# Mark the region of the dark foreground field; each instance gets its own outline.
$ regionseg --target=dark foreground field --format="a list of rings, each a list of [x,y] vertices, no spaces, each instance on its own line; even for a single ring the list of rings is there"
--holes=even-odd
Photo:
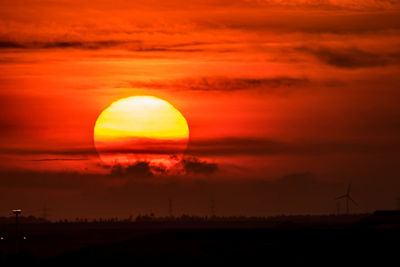
[[[4,223],[1,227],[4,238],[0,246],[2,263],[13,264],[18,261],[46,264],[106,263],[113,264],[119,263],[136,264],[209,264],[213,263],[238,264],[288,264],[303,263],[323,265],[355,263],[353,264],[396,264],[400,255],[400,229],[398,221],[377,219],[372,216],[364,216],[357,218],[349,218],[331,223],[326,219],[318,222],[311,220],[283,220],[264,222],[245,221],[235,222],[224,221],[192,222],[161,222],[119,223],[58,223],[24,224],[20,226],[21,239],[19,245],[20,250],[16,254],[16,243],[13,235],[14,225]]]

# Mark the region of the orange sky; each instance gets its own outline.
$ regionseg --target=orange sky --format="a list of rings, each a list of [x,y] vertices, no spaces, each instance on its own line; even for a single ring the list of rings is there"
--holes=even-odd
[[[92,208],[98,205],[97,197],[115,187],[129,194],[130,183],[137,182],[134,178],[109,179],[115,172],[102,166],[93,147],[93,129],[97,116],[113,102],[121,98],[136,95],[152,95],[167,100],[187,118],[190,130],[188,160],[182,163],[188,172],[182,177],[152,177],[154,181],[171,179],[175,181],[190,180],[227,184],[210,186],[206,193],[198,189],[199,197],[192,197],[192,203],[214,190],[226,203],[238,182],[275,181],[294,174],[310,174],[318,183],[346,184],[350,179],[359,183],[360,197],[366,204],[364,210],[391,206],[400,191],[392,189],[399,184],[398,158],[400,149],[400,109],[399,105],[400,59],[400,5],[393,1],[376,0],[288,1],[225,0],[217,1],[95,1],[5,1],[0,2],[0,162],[0,189],[9,203],[33,203],[37,206],[56,196],[62,196],[54,202],[62,205],[73,196],[80,205],[87,195]],[[166,195],[177,194],[182,200],[186,197],[177,190],[158,189]],[[243,196],[263,194],[250,185]],[[379,194],[372,196],[366,188],[376,188],[377,184],[383,187]],[[26,192],[26,198],[19,200],[12,198],[15,192]],[[302,212],[301,208],[287,208],[284,204],[279,211]],[[251,211],[255,214],[278,212],[272,209]],[[99,189],[93,194],[87,192],[93,182]],[[227,204],[225,213],[241,213]],[[202,213],[193,206],[187,207],[187,212]],[[147,209],[164,210],[152,202]],[[321,207],[312,212],[321,212],[330,209]],[[132,176],[147,175],[139,171]],[[70,216],[66,212],[55,216]],[[65,178],[72,173],[78,177]]]

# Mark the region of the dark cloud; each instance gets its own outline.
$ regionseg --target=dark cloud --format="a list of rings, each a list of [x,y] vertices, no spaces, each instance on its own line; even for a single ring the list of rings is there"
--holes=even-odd
[[[112,47],[121,45],[127,43],[137,43],[137,41],[132,42],[123,42],[114,40],[100,41],[87,42],[81,41],[63,41],[43,42],[39,41],[27,42],[21,42],[2,40],[4,41],[0,41],[0,49],[64,49],[68,48],[83,49],[96,49]]]
[[[161,7],[164,9],[180,9],[184,8],[186,10],[189,8],[197,10],[197,9],[222,8],[228,8],[235,7],[240,9],[247,8],[252,8],[256,9],[263,8],[273,8],[277,7],[288,8],[303,8],[334,9],[352,9],[350,10],[378,9],[390,8],[400,5],[397,0],[352,0],[343,1],[321,0],[193,0],[182,7],[182,1],[176,0],[168,1],[168,3],[158,0],[149,0],[145,2],[151,3],[155,6]],[[140,7],[135,3],[131,3],[132,7]]]
[[[191,174],[189,173],[200,174],[210,174],[215,173],[218,169],[218,165],[215,163],[211,163],[204,161],[199,160],[198,158],[192,157],[187,157],[189,158],[184,158],[181,162],[181,164],[185,172]]]
[[[64,40],[58,41],[31,41],[21,42],[4,40],[0,42],[0,49],[66,49],[70,48],[75,49],[85,49],[90,50],[103,49],[117,47],[136,52],[200,52],[205,50],[197,47],[213,44],[212,43],[198,42],[194,42],[170,44],[156,44],[146,43],[141,40],[116,40],[94,41],[80,41],[82,40],[73,41]]]
[[[51,161],[80,161],[89,160],[86,158],[44,158],[42,159],[35,159],[31,161],[35,161],[40,162]]]
[[[341,11],[323,12],[304,12],[290,13],[281,10],[274,14],[272,13],[268,16],[263,15],[266,13],[260,12],[247,14],[244,12],[236,17],[227,17],[215,18],[215,20],[199,21],[199,25],[206,29],[227,29],[237,30],[243,32],[285,33],[296,33],[319,34],[327,33],[336,34],[353,35],[377,33],[395,30],[400,30],[400,23],[398,19],[398,11],[388,12],[366,12],[352,13],[354,12],[342,13]],[[313,9],[309,7],[308,11]]]
[[[138,82],[130,82],[130,86],[135,87],[161,89],[193,90],[196,91],[228,91],[247,90],[258,89],[270,92],[275,89],[280,88],[293,88],[287,90],[291,90],[294,88],[303,87],[309,84],[309,80],[306,78],[290,77],[280,76],[282,77],[260,78],[241,78],[219,77],[211,77],[191,78],[172,81],[160,81]]]
[[[12,133],[21,132],[19,131],[23,130],[23,126],[14,122],[10,122],[3,119],[0,119],[0,136],[9,136],[11,132]]]
[[[111,168],[110,175],[114,177],[123,177],[142,178],[146,178],[153,177],[154,175],[152,171],[153,167],[154,166],[151,166],[149,162],[144,161],[140,161],[128,166],[123,166],[119,164],[115,165]],[[156,166],[157,170],[161,168]]]
[[[65,156],[98,156],[97,152],[94,147],[72,147],[67,149],[63,147],[64,148],[44,149],[37,149],[9,148],[0,148],[0,154],[19,155],[42,155]],[[125,151],[121,151],[122,154]],[[133,152],[128,152],[131,153]]]
[[[3,49],[21,49],[26,47],[21,43],[10,41],[0,41],[0,48]]]
[[[391,8],[398,7],[399,5],[398,1],[388,0],[359,0],[341,1],[319,0],[295,1],[285,1],[279,0],[274,2],[280,2],[282,5],[295,6],[303,8],[313,8],[325,10],[352,10],[367,11],[374,10],[372,11],[382,10],[386,10]]]
[[[186,157],[176,164],[172,169],[168,169],[164,166],[160,164],[156,165],[146,161],[140,161],[135,163],[131,165],[126,166],[118,164],[110,167],[110,176],[113,177],[138,178],[148,178],[160,176],[169,176],[173,174],[179,173],[179,175],[204,174],[210,174],[215,173],[218,169],[218,165],[215,163],[210,163],[206,161],[197,158],[193,156],[189,157]]]
[[[51,172],[47,171],[23,170],[0,170],[0,188],[4,190],[6,188],[25,188],[30,189],[39,188],[45,190],[49,189],[58,190],[71,190],[79,188],[82,189],[91,186],[102,178],[101,175],[67,171]]]
[[[320,0],[291,0],[287,1],[283,0],[268,0],[262,1],[252,0],[248,1],[244,0],[239,0],[237,1],[230,1],[232,5],[241,6],[249,6],[254,8],[267,7],[297,8],[315,9],[326,10],[368,10],[383,10],[395,7],[400,5],[399,1],[389,0],[354,0],[342,1]],[[226,3],[228,1],[217,1],[218,4]]]
[[[0,40],[0,49],[71,49],[94,50],[112,48],[119,48],[135,52],[185,52],[190,53],[210,51],[209,45],[216,44],[218,43],[196,42],[196,41],[184,43],[167,44],[159,43],[155,44],[151,43],[147,43],[142,40],[116,40],[94,41],[86,41],[82,40],[72,41],[67,40],[55,41],[29,41],[21,42],[4,40]],[[211,49],[211,51],[218,52],[229,52],[234,51],[227,49]],[[5,64],[10,61],[3,60]],[[203,47],[207,45],[207,48]]]
[[[310,54],[314,56],[324,63],[333,66],[340,68],[345,68],[352,69],[357,68],[374,67],[378,67],[385,66],[389,64],[400,64],[400,53],[394,53],[390,54],[382,53],[375,53],[366,51],[356,48],[333,48],[322,47],[318,48],[300,47],[299,50]]]

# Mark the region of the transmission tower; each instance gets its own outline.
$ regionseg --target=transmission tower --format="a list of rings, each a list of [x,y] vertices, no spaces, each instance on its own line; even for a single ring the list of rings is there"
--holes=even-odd
[[[173,205],[172,200],[170,197],[168,200],[168,213],[170,217],[173,217]]]
[[[48,208],[47,210],[46,204],[42,209],[41,217],[45,220],[47,220],[48,212]]]
[[[210,205],[210,214],[211,218],[212,218],[216,217],[215,202],[214,200],[211,200]]]

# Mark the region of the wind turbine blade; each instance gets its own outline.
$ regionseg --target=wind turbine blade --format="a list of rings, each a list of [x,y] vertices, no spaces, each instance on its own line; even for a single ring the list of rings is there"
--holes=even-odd
[[[359,205],[349,196],[348,197],[358,208]]]
[[[342,199],[347,197],[347,193],[346,195],[343,195],[335,198],[335,200]]]

